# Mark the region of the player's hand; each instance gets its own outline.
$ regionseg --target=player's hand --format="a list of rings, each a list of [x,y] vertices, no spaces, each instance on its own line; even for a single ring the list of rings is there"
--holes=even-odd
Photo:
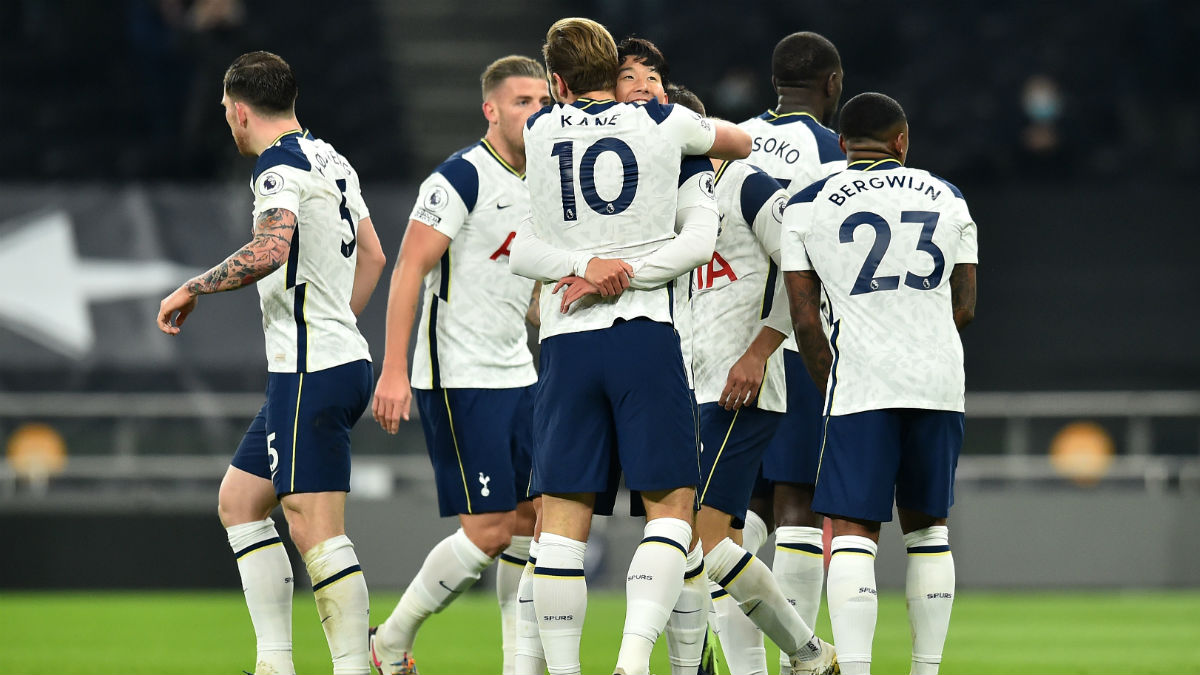
[[[372,407],[373,416],[385,432],[393,435],[398,433],[400,419],[409,421],[412,396],[410,383],[406,372],[402,369],[398,371],[385,370],[381,375],[375,389]]]
[[[563,314],[568,313],[571,305],[578,300],[588,295],[600,294],[599,289],[590,282],[581,277],[572,275],[561,278],[551,292],[556,295],[563,286],[567,288],[560,301],[560,309]]]
[[[161,301],[160,308],[157,318],[157,324],[161,331],[169,335],[175,335],[179,334],[181,326],[197,305],[198,296],[192,294],[182,286]]]
[[[594,257],[588,262],[584,276],[586,280],[597,288],[603,297],[618,295],[629,286],[629,281],[634,275],[632,265],[620,259],[605,259]]]
[[[718,403],[727,410],[734,411],[753,403],[761,386],[765,373],[765,360],[746,352],[731,368],[728,375],[726,384]]]

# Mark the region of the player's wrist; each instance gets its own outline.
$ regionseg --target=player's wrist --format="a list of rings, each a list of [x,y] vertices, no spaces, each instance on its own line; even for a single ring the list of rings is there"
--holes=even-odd
[[[391,377],[407,377],[408,367],[406,359],[387,360],[386,357],[381,367],[381,374]]]

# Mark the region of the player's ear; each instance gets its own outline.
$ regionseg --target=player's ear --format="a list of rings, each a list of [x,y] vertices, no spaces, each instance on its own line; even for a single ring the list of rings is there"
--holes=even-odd
[[[843,135],[839,135],[838,141],[840,149],[843,155],[847,154],[847,147],[845,138]]]
[[[552,93],[555,100],[560,102],[566,99],[570,92],[563,79],[558,73],[551,73],[552,83]]]
[[[498,123],[498,115],[495,104],[489,99],[484,101],[482,105],[482,109],[484,116],[490,124],[494,124]]]
[[[891,149],[895,151],[901,163],[905,163],[909,145],[909,138],[907,128],[898,133],[891,143]]]
[[[825,83],[825,95],[829,98],[834,98],[838,90],[838,86],[839,74],[837,70],[833,70],[828,76]]]
[[[235,113],[239,126],[245,129],[248,125],[249,108],[245,103],[238,101],[234,101]]]

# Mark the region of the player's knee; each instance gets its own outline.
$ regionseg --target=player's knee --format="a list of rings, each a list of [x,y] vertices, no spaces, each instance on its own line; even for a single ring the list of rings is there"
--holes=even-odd
[[[247,500],[240,498],[236,495],[228,494],[223,489],[218,497],[217,513],[222,526],[227,528],[236,525],[263,520],[269,516],[270,509],[257,508]]]
[[[475,545],[489,557],[494,558],[510,546],[512,536],[511,529],[497,525],[492,527],[484,528],[469,537]]]

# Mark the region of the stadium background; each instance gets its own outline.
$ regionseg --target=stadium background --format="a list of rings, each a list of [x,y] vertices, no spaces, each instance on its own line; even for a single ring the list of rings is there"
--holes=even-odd
[[[477,75],[490,60],[512,52],[536,56],[547,25],[560,16],[585,15],[602,20],[618,38],[633,32],[656,41],[671,61],[673,79],[697,91],[715,115],[739,121],[774,106],[768,63],[775,41],[794,30],[815,30],[837,43],[847,72],[844,100],[861,91],[884,91],[904,104],[913,128],[911,162],[961,186],[980,228],[983,252],[977,320],[967,331],[968,427],[954,521],[960,588],[1198,588],[1194,543],[1200,534],[1200,309],[1192,291],[1198,234],[1191,192],[1200,176],[1200,66],[1191,47],[1200,28],[1200,4],[1162,0],[1125,3],[739,2],[642,0],[509,2],[355,0],[338,5],[221,0],[5,0],[0,7],[0,421],[8,461],[0,463],[0,534],[27,547],[25,556],[0,556],[0,590],[72,588],[236,588],[237,578],[215,516],[216,485],[266,383],[256,292],[207,297],[181,337],[169,340],[153,326],[158,300],[189,274],[213,264],[248,239],[250,162],[236,155],[220,112],[220,75],[235,55],[264,48],[288,58],[299,76],[299,121],[337,146],[357,168],[390,264],[361,323],[377,363],[382,359],[386,283],[418,183],[443,157],[483,135]],[[366,418],[355,431],[355,491],[348,516],[373,588],[400,589],[451,522],[437,520],[418,423],[389,438]],[[639,525],[619,517],[601,525],[589,572],[596,588],[617,588]],[[881,587],[900,588],[904,578],[899,536],[887,529],[878,566]],[[148,531],[156,555],[144,556]]]

